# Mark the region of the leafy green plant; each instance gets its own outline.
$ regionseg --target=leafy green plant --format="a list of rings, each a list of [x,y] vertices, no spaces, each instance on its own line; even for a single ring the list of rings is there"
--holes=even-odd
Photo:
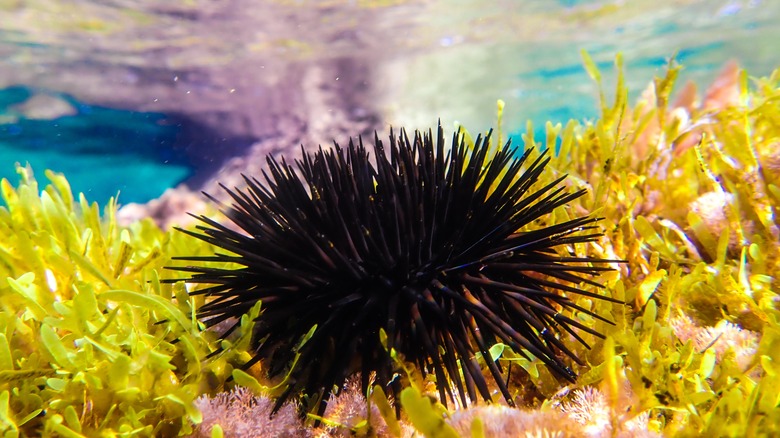
[[[595,188],[590,198],[583,200],[581,207],[604,216],[609,235],[595,251],[625,258],[628,262],[609,283],[614,297],[624,299],[632,307],[603,309],[614,314],[616,327],[603,327],[611,337],[590,355],[592,370],[581,379],[580,384],[599,384],[612,398],[616,414],[628,403],[635,412],[649,412],[653,429],[665,434],[687,436],[716,435],[740,436],[777,432],[780,394],[776,379],[780,348],[778,341],[778,267],[780,263],[777,214],[780,203],[775,166],[779,155],[780,69],[769,78],[755,80],[751,89],[744,72],[726,73],[728,90],[710,90],[710,94],[731,96],[728,100],[673,106],[671,96],[679,67],[671,60],[665,76],[658,78],[634,109],[627,107],[622,79],[622,60],[617,58],[618,82],[615,101],[611,105],[601,98],[602,118],[581,126],[571,123],[563,130],[562,147],[552,166]],[[699,348],[684,334],[725,323],[733,323],[736,330],[747,330],[760,340],[755,348],[720,337]],[[584,53],[590,75],[598,81],[600,76]],[[617,396],[628,387],[634,396],[629,400]],[[748,358],[744,364],[737,364],[736,357]]]
[[[160,283],[161,268],[171,263],[168,255],[182,249],[200,252],[199,244],[176,234],[164,233],[148,220],[122,229],[115,220],[116,206],[112,200],[101,217],[97,204],[89,204],[83,195],[75,200],[63,175],[46,172],[51,183],[40,192],[30,168],[18,167],[22,182],[16,190],[4,179],[1,190],[7,206],[0,208],[0,232],[4,236],[0,246],[0,426],[7,436],[46,433],[69,437],[103,435],[146,436],[173,435],[191,430],[201,416],[192,401],[207,388],[204,379],[209,373],[225,377],[216,364],[205,370],[201,361],[209,349],[208,334],[201,332],[193,315],[193,304],[182,285],[169,286]]]

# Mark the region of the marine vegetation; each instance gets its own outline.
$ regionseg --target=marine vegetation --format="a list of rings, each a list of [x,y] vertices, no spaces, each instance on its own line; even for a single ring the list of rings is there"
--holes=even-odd
[[[351,362],[338,369],[311,368],[334,376],[317,376],[316,381],[339,383],[340,388],[309,387],[307,374],[293,381],[290,362],[310,341],[330,364],[354,353],[318,344],[317,331],[290,332],[289,353],[245,367],[258,354],[255,333],[264,333],[263,312],[274,303],[261,300],[233,315],[245,312],[231,336],[219,337],[234,321],[207,330],[197,314],[219,306],[199,292],[215,285],[186,285],[164,267],[186,268],[180,257],[199,258],[198,268],[220,273],[241,268],[231,247],[221,249],[183,233],[158,229],[149,219],[120,227],[114,201],[101,210],[82,196],[74,197],[63,175],[46,172],[50,184],[40,189],[30,169],[19,166],[20,182],[16,187],[4,180],[0,187],[6,206],[0,208],[0,425],[3,436],[269,436],[378,436],[487,437],[523,434],[545,436],[770,436],[780,434],[780,321],[778,307],[780,250],[777,214],[780,203],[780,70],[767,78],[752,79],[732,65],[701,96],[691,84],[673,89],[681,67],[672,62],[634,104],[629,104],[618,56],[615,98],[600,97],[601,116],[597,120],[545,125],[541,145],[529,123],[517,144],[530,149],[515,182],[536,167],[527,194],[540,193],[537,201],[558,190],[575,195],[522,229],[571,229],[571,221],[605,218],[579,225],[600,227],[562,237],[591,236],[581,241],[564,242],[553,248],[557,257],[626,261],[607,265],[583,262],[564,265],[593,271],[569,271],[588,280],[575,283],[555,280],[545,300],[569,319],[573,331],[548,331],[555,341],[530,326],[514,326],[538,352],[499,336],[488,338],[471,353],[445,346],[433,353],[425,343],[405,352],[397,330],[377,330],[382,347],[369,361],[389,354],[394,375],[382,377],[343,374],[361,369]],[[469,392],[467,380],[478,381],[476,363],[493,404],[484,403],[482,391]],[[310,409],[329,392],[326,408],[301,420],[298,408]],[[560,361],[580,376],[573,383],[549,366]],[[313,400],[279,404],[280,396],[313,392]],[[464,131],[462,154],[484,150]],[[209,229],[219,229],[220,212],[204,212]],[[600,74],[586,54],[584,64],[600,87]],[[492,136],[491,145],[504,145],[501,127]],[[508,188],[492,184],[483,188],[488,194]],[[489,148],[485,164],[503,149]],[[267,363],[284,368],[275,378]],[[208,236],[208,231],[187,227],[189,232]],[[438,360],[440,373],[425,368]],[[348,307],[354,297],[347,295],[340,304]],[[483,255],[481,263],[500,263]],[[550,276],[528,275],[538,282]],[[451,371],[452,362],[467,371]],[[432,333],[428,316],[421,321]],[[337,152],[322,153],[337,161]]]

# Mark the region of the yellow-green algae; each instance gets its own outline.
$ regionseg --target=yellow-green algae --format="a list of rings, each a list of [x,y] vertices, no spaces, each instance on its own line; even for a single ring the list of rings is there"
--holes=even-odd
[[[503,362],[528,371],[515,374],[515,397],[528,408],[557,413],[566,408],[567,391],[594,386],[607,398],[610,430],[619,431],[619,423],[644,414],[648,430],[668,436],[767,436],[780,434],[780,320],[778,316],[778,205],[780,201],[780,72],[750,83],[743,72],[735,86],[736,98],[724,105],[672,105],[670,97],[679,67],[673,64],[633,108],[628,105],[620,57],[614,102],[601,95],[601,117],[594,122],[545,125],[546,147],[561,145],[540,185],[568,172],[568,185],[589,188],[589,194],[547,218],[552,224],[586,212],[602,216],[606,235],[601,241],[577,248],[577,253],[628,260],[599,279],[608,287],[603,292],[625,301],[625,306],[573,296],[576,303],[613,319],[615,327],[578,314],[580,321],[608,335],[604,342],[587,335],[593,347],[590,351],[573,341],[568,345],[587,362],[576,385],[565,387],[536,361],[528,361],[499,345],[490,351]],[[274,394],[256,374],[236,371],[232,366],[244,359],[249,336],[240,337],[228,352],[208,361],[204,356],[216,347],[215,336],[201,329],[193,314],[200,301],[188,297],[183,285],[161,285],[162,267],[175,264],[169,257],[210,253],[210,247],[182,234],[161,231],[148,220],[120,228],[115,218],[116,205],[111,201],[101,217],[98,206],[73,197],[64,176],[46,173],[51,183],[41,193],[30,169],[19,167],[21,182],[17,189],[4,180],[1,191],[8,206],[0,209],[0,429],[7,436],[170,436],[191,434],[202,417],[193,400],[222,389],[228,376],[259,393]],[[402,414],[402,422],[429,436],[454,436],[444,407],[423,396],[431,387],[408,366],[404,374],[409,386],[399,403],[415,415]],[[726,344],[722,331],[706,344],[696,343],[705,327],[721,327],[728,322],[756,336],[756,345]],[[377,391],[369,397],[391,424],[389,435],[402,435],[383,394]],[[487,422],[474,420],[464,434],[486,437]],[[233,419],[227,418],[210,432],[216,437],[226,433]],[[351,429],[355,435],[368,436],[374,431],[363,422]],[[600,83],[600,74],[585,54],[585,64],[592,77]],[[534,144],[533,125],[523,137],[527,147]],[[244,317],[244,333],[251,327],[251,317]],[[549,433],[559,427],[550,415]]]
[[[1,190],[7,206],[0,209],[0,279],[0,429],[5,436],[34,435],[81,436],[168,436],[190,432],[201,416],[192,401],[209,387],[206,380],[225,380],[224,360],[203,365],[209,343],[195,321],[192,302],[181,285],[170,286],[159,283],[162,267],[171,264],[168,254],[210,251],[195,241],[178,234],[162,232],[150,221],[142,221],[122,229],[115,220],[116,206],[112,200],[101,217],[97,204],[88,204],[83,195],[75,200],[64,176],[46,172],[52,183],[40,192],[29,168],[19,168],[21,183],[16,190],[4,179]]]

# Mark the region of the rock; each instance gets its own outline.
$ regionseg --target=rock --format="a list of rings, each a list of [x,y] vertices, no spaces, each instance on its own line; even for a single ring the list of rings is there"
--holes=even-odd
[[[16,112],[25,118],[36,120],[51,120],[66,116],[76,115],[77,111],[70,103],[55,95],[46,93],[33,94],[32,96],[22,103],[12,106],[11,110]]]

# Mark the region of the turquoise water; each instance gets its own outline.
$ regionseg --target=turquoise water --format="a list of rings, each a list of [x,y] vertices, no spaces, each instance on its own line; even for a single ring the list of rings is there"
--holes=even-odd
[[[76,113],[49,120],[30,119],[12,109],[30,97],[33,92],[23,87],[0,90],[0,117],[6,118],[6,123],[0,124],[0,177],[14,182],[18,180],[15,164],[28,165],[41,176],[45,168],[66,174],[74,191],[85,193],[88,199],[104,203],[111,197],[119,197],[120,202],[146,201],[157,197],[167,188],[176,185],[191,173],[184,159],[172,150],[179,128],[167,124],[163,114],[133,112],[93,106],[62,96],[74,109]]]
[[[56,0],[42,0],[29,7],[25,2],[0,3],[0,174],[15,181],[14,163],[29,163],[39,176],[47,167],[66,174],[75,189],[102,203],[119,192],[121,203],[148,201],[183,181],[195,188],[231,157],[241,154],[248,145],[301,127],[325,129],[339,122],[330,113],[369,113],[379,130],[390,127],[427,128],[441,119],[447,127],[457,122],[476,132],[495,124],[496,99],[506,100],[505,128],[518,138],[530,119],[538,129],[545,123],[597,117],[597,90],[582,66],[580,50],[588,50],[602,71],[608,94],[614,84],[614,55],[623,53],[632,103],[673,54],[684,67],[679,81],[693,80],[704,90],[726,62],[734,58],[753,75],[763,76],[780,66],[776,40],[780,42],[780,0],[655,0],[651,1],[559,0],[486,1],[466,0],[315,2],[236,0],[232,2],[169,2],[130,0],[124,3],[75,1],[79,14],[68,13],[68,6]],[[25,102],[41,93],[50,100],[25,108]],[[298,146],[292,139],[286,152],[296,155]],[[289,108],[294,124],[281,118]],[[370,91],[351,95],[357,89]]]
[[[457,121],[467,127],[495,125],[496,98],[506,101],[505,120],[516,136],[523,132],[529,118],[537,128],[548,120],[564,123],[570,119],[591,119],[597,116],[597,89],[582,67],[581,49],[589,52],[603,73],[603,83],[610,98],[615,84],[614,58],[622,52],[631,104],[657,75],[662,75],[671,55],[683,66],[677,83],[679,88],[686,81],[695,81],[701,94],[728,61],[735,60],[753,76],[766,76],[780,66],[780,53],[777,49],[780,38],[780,1],[642,1],[626,2],[604,1],[575,2],[571,1],[545,2],[459,2],[464,8],[455,21],[443,13],[447,6],[444,2],[431,14],[433,18],[426,32],[429,47],[440,46],[428,55],[415,58],[408,65],[395,106],[400,109],[393,123],[422,126],[430,122],[431,114],[438,114],[448,122]],[[482,5],[475,15],[474,5]]]

